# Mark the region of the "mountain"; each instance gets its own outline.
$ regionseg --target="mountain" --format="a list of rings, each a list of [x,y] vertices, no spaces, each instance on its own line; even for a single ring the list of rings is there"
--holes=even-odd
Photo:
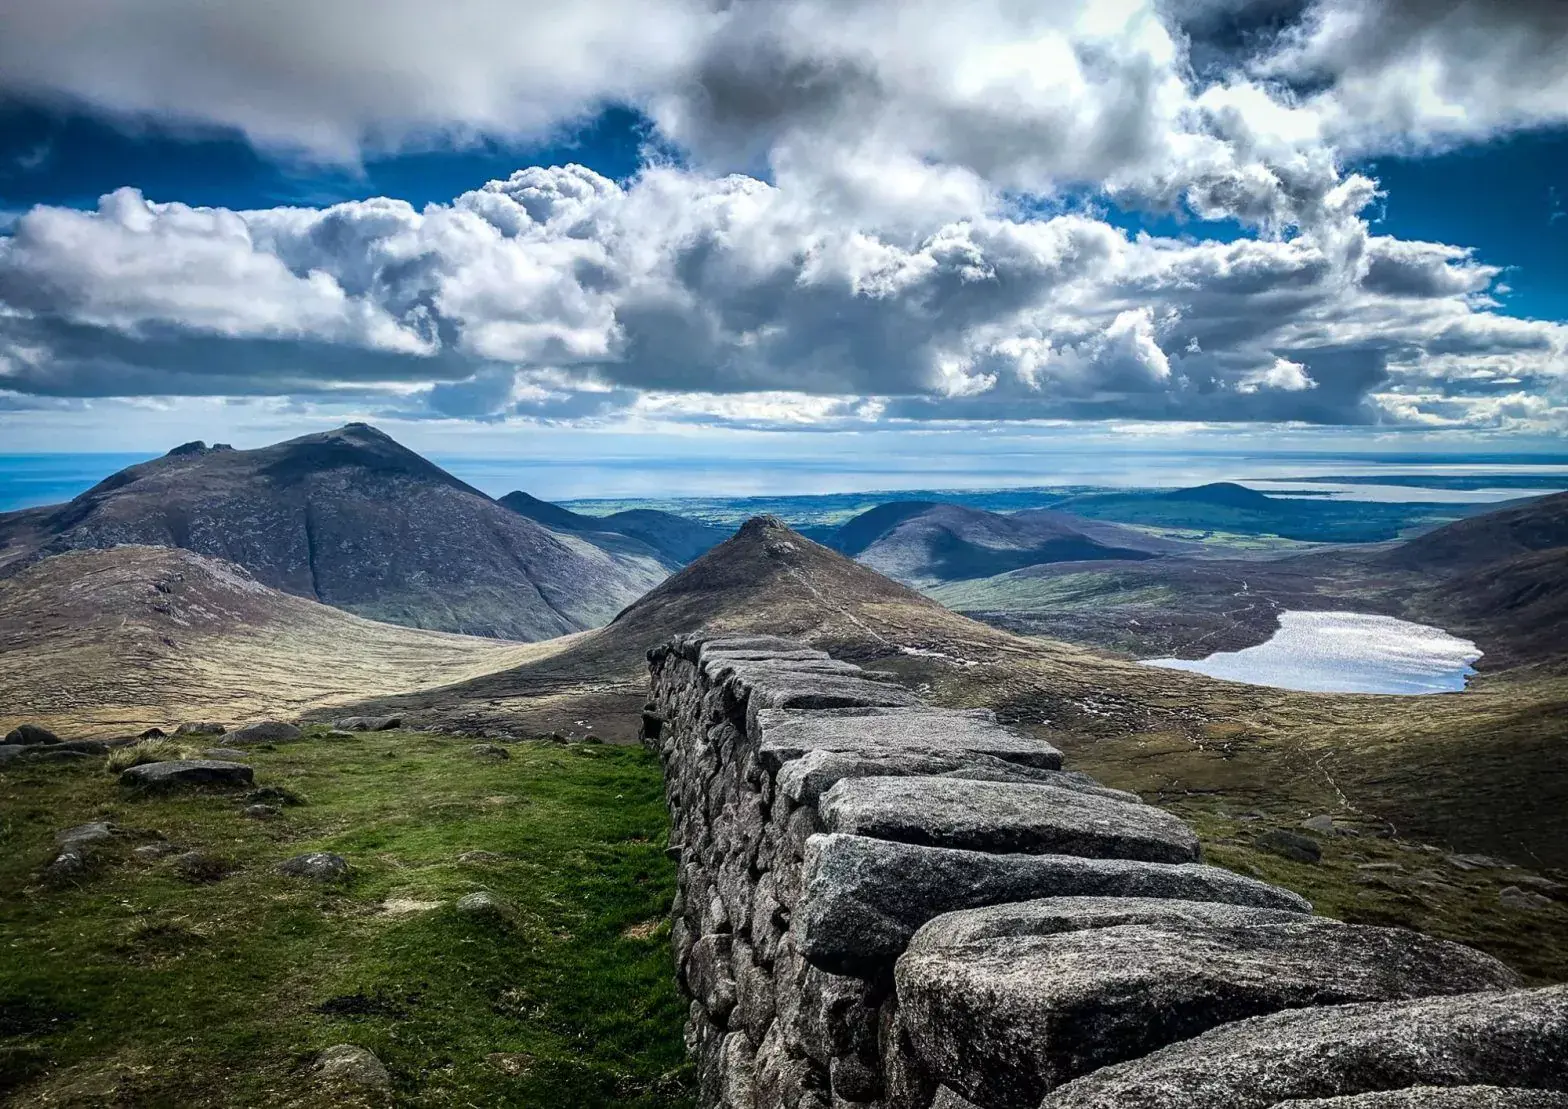
[[[283,717],[353,699],[446,684],[521,662],[546,647],[398,627],[369,620],[265,586],[237,565],[173,547],[122,546],[70,552],[29,564],[0,583],[0,730],[25,720],[42,721],[69,738],[133,735],[150,725],[164,728],[191,719],[212,719],[232,725],[266,717]]]
[[[1413,612],[1474,638],[1489,652],[1489,665],[1564,661],[1568,654],[1568,493],[1538,498],[1447,525],[1370,558],[1369,564],[1414,578],[1419,583],[1407,605]]]
[[[561,635],[602,624],[668,573],[650,550],[613,552],[568,533],[554,532],[507,509],[367,424],[352,424],[256,450],[241,451],[192,443],[113,475],[67,504],[0,515],[0,573],[67,550],[134,544],[179,547],[239,564],[266,585],[379,620],[430,629],[525,640]]]
[[[604,535],[623,536],[643,544],[673,568],[684,566],[729,536],[730,530],[664,511],[645,509],[627,510],[600,517],[580,514],[520,491],[515,491],[500,498],[499,503],[554,530],[577,533],[595,542],[601,542]]]
[[[883,504],[844,523],[831,538],[831,546],[884,574],[907,583],[931,583],[983,578],[1036,564],[1114,559],[1143,560],[1181,545],[1146,536],[1129,528],[1077,520],[1064,513],[1040,510],[1004,515],[957,504],[913,501]]]
[[[1235,483],[1221,482],[1183,489],[1084,494],[1065,498],[1051,507],[1075,515],[1158,529],[1226,535],[1273,536],[1304,542],[1369,543],[1395,539],[1487,510],[1494,506],[1413,502],[1377,502],[1341,500],[1325,497],[1291,497],[1265,494]]]
[[[512,511],[555,530],[578,531],[600,530],[594,518],[580,514],[546,501],[541,500],[521,491],[514,491],[498,498],[498,502]]]
[[[1280,505],[1279,500],[1239,484],[1227,482],[1218,482],[1177,490],[1157,495],[1166,502],[1179,502],[1208,505],[1251,511],[1271,512]]]
[[[1568,550],[1568,492],[1528,500],[1443,526],[1387,552],[1379,561],[1391,567],[1450,575],[1468,573],[1497,565],[1517,557],[1555,550]]]
[[[646,691],[646,650],[674,635],[705,630],[798,637],[839,657],[898,672],[912,685],[944,686],[958,675],[974,690],[982,680],[1000,679],[1012,686],[1023,673],[1050,699],[1055,720],[1082,719],[1092,728],[1124,726],[1147,711],[1128,691],[1191,688],[1191,676],[1107,659],[1063,643],[1021,638],[952,612],[917,591],[798,533],[774,516],[749,519],[734,535],[655,587],[606,626],[559,642],[559,648],[519,666],[428,693],[366,702],[356,712],[429,711],[465,727],[507,727],[567,732],[591,723],[606,737],[631,738]],[[995,688],[979,704],[999,705],[1012,694]]]

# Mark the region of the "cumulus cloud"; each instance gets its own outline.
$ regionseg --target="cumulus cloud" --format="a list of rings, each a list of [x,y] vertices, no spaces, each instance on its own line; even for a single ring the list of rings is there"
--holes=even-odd
[[[0,49],[0,93],[85,106],[123,118],[235,129],[263,148],[352,163],[368,149],[547,136],[613,104],[642,110],[664,140],[705,171],[765,173],[833,211],[937,210],[954,219],[1003,193],[1053,197],[1071,189],[1103,190],[1124,203],[1191,209],[1276,229],[1347,217],[1359,209],[1360,183],[1344,194],[1339,159],[1345,149],[1366,151],[1560,121],[1565,115],[1564,20],[1558,0],[1511,4],[1401,0],[1254,0],[1059,0],[1051,5],[975,0],[960,13],[941,0],[540,0],[523,10],[499,0],[457,0],[434,7],[405,0],[282,1],[264,6],[157,0],[131,7],[107,0],[6,1]]]
[[[214,210],[153,203],[128,190],[108,196],[93,213],[39,207],[0,246],[0,385],[41,395],[240,395],[377,390],[406,409],[467,418],[594,419],[627,412],[754,425],[763,422],[1055,418],[1377,422],[1410,410],[1378,398],[1504,381],[1546,392],[1560,385],[1567,328],[1498,315],[1484,293],[1498,272],[1454,247],[1373,237],[1360,222],[1331,236],[1198,242],[1132,235],[1086,215],[974,217],[933,227],[914,241],[865,221],[841,221],[801,203],[783,186],[664,167],[620,185],[581,167],[532,168],[424,210],[384,198],[317,209]]]
[[[123,188],[86,212],[41,206],[18,216],[0,243],[0,390],[37,397],[376,395],[410,415],[588,421],[620,416],[786,426],[965,419],[1293,420],[1322,423],[1543,422],[1563,407],[1564,326],[1503,316],[1493,298],[1500,272],[1460,246],[1371,235],[1366,218],[1378,184],[1344,167],[1347,155],[1448,143],[1561,121],[1568,112],[1564,13],[1558,0],[1502,5],[1469,0],[1066,0],[1048,5],[979,0],[958,10],[933,0],[650,0],[516,6],[481,0],[214,5],[196,0],[151,0],[134,11],[108,0],[1,1],[0,94],[61,101],[140,120],[237,129],[263,150],[351,162],[368,149],[546,135],[616,103],[639,109],[675,158],[618,183],[578,166],[532,168],[423,209],[395,199],[246,211],[167,204]],[[1229,243],[1132,235],[1079,208],[1080,198],[1238,222],[1255,233]]]
[[[1318,0],[1252,68],[1260,75],[1322,88],[1305,101],[1339,148],[1353,154],[1440,147],[1522,129],[1561,124],[1568,120],[1568,5],[1551,0]]]

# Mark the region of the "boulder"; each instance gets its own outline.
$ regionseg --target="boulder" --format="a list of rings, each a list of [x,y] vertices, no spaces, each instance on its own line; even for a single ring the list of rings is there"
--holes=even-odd
[[[402,727],[403,721],[401,716],[350,716],[333,722],[332,727],[336,731],[351,732],[393,730]]]
[[[1542,894],[1521,889],[1518,885],[1510,885],[1499,891],[1498,900],[1503,907],[1514,910],[1537,911],[1551,907],[1553,903],[1552,899]]]
[[[57,854],[44,870],[46,875],[57,878],[73,876],[86,869],[90,847],[94,843],[102,842],[123,834],[118,826],[110,822],[94,822],[63,830],[55,835]]]
[[[328,1047],[318,1056],[315,1069],[319,1077],[328,1084],[381,1092],[391,1089],[391,1077],[385,1066],[374,1053],[358,1045],[341,1044]]]
[[[1322,857],[1322,848],[1315,839],[1282,829],[1273,829],[1260,834],[1254,842],[1258,849],[1293,861],[1312,864],[1320,862]]]
[[[306,878],[321,882],[333,882],[341,880],[349,874],[350,868],[349,863],[340,855],[324,852],[313,852],[290,858],[278,866],[278,870],[285,875]]]
[[[1568,985],[1541,989],[1483,993],[1413,1001],[1372,1003],[1287,1011],[1225,1025],[1145,1057],[1094,1072],[1056,1090],[1041,1102],[1041,1109],[1270,1109],[1282,1102],[1405,1089],[1414,1086],[1520,1086],[1568,1093]]]
[[[223,735],[227,729],[223,724],[215,722],[190,722],[180,724],[174,733],[175,737],[207,737]]]
[[[1287,1009],[1517,987],[1518,975],[1481,952],[1405,930],[1356,926],[1298,916],[1289,922],[1218,924],[1175,921],[991,938],[961,947],[906,952],[895,970],[901,1038],[922,1072],[939,1076],[959,1092],[994,1109],[1032,1109],[1047,1092],[1085,1073],[1143,1055],[1226,1023]]]
[[[109,839],[120,833],[119,827],[111,822],[100,821],[73,827],[57,833],[55,837],[55,844],[62,848],[72,844],[86,844]]]
[[[44,745],[0,745],[0,762],[33,763],[66,763],[79,762],[89,759],[93,754],[102,753],[63,743]]]
[[[840,780],[823,798],[819,807],[823,826],[826,831],[935,846],[997,852],[1069,855],[1176,863],[1194,862],[1199,856],[1198,838],[1180,819],[1160,809],[1036,783],[1013,783],[925,777],[876,777]]]
[[[59,743],[60,739],[54,732],[40,725],[23,723],[6,733],[2,742],[7,745],[38,745]]]
[[[990,710],[953,710],[905,707],[901,708],[851,708],[810,712],[767,710],[757,713],[755,735],[759,741],[759,755],[767,768],[777,771],[784,763],[816,750],[873,756],[915,752],[941,755],[980,754],[1041,769],[1061,769],[1062,754],[1047,742],[1020,734],[999,724]]]
[[[1278,1104],[1272,1109],[1568,1109],[1568,1094],[1550,1091],[1490,1086],[1470,1086],[1447,1088],[1424,1086],[1390,1091],[1321,1099],[1295,1100]]]
[[[505,747],[490,743],[480,743],[470,746],[470,752],[473,756],[478,758],[502,760],[510,759],[510,753]]]
[[[221,787],[248,787],[253,781],[253,771],[250,766],[235,762],[216,760],[174,760],[139,765],[128,768],[120,776],[120,783],[127,788],[150,791],[212,786]]]
[[[226,733],[226,742],[232,745],[240,745],[258,743],[290,742],[302,738],[303,732],[297,726],[281,721],[263,721]]]
[[[1308,913],[1311,905],[1294,893],[1221,869],[1198,864],[1169,864],[1050,855],[997,854],[914,845],[850,835],[825,834],[808,839],[801,898],[790,924],[798,947],[811,962],[834,972],[851,973],[885,964],[900,955],[917,929],[933,918],[952,911],[1049,896],[1153,897],[1216,902]]]
[[[493,894],[487,891],[476,891],[460,897],[457,901],[455,907],[462,914],[499,923],[505,923],[513,920],[514,912],[511,906]]]
[[[1298,921],[1302,915],[1297,911],[1241,906],[1214,902],[1138,897],[1049,897],[958,911],[939,916],[922,926],[908,945],[910,953],[956,948],[999,938],[1037,936],[1131,924],[1190,924],[1231,926]]]

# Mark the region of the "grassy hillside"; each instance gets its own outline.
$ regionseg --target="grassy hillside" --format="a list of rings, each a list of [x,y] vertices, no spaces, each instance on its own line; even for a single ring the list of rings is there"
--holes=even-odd
[[[0,582],[0,728],[30,720],[58,728],[68,738],[125,736],[191,719],[211,719],[236,724],[268,715],[285,715],[372,695],[447,684],[558,649],[563,640],[523,644],[419,630],[370,621],[332,607],[266,587],[237,566],[172,547],[125,547],[58,554]]]
[[[545,743],[508,744],[509,758],[475,756],[470,738],[377,732],[344,740],[313,739],[252,752],[258,786],[286,788],[303,800],[269,821],[248,818],[240,795],[223,793],[141,800],[125,797],[102,766],[10,765],[0,771],[0,930],[0,1101],[12,1106],[318,1106],[359,1104],[325,1089],[311,1066],[319,1050],[345,1042],[372,1049],[391,1071],[396,1105],[673,1109],[691,1104],[680,1027],[684,1012],[670,972],[666,915],[674,888],[658,767],[641,749]],[[56,831],[99,819],[152,832],[218,860],[228,876],[202,882],[182,878],[176,856],[145,862],[132,853],[152,838],[128,835],[99,847],[86,872],[68,881],[44,877]],[[277,873],[278,862],[306,851],[335,851],[353,866],[347,882],[325,885]],[[513,909],[511,921],[461,913],[456,899],[483,889]]]

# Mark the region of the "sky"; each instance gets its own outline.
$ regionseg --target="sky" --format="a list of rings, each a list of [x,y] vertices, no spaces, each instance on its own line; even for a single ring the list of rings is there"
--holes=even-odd
[[[195,0],[0,0],[0,441],[7,452],[154,451],[194,437],[252,446],[360,418],[425,451],[502,456],[632,454],[667,459],[858,457],[985,459],[991,441],[1068,452],[1144,449],[1560,452],[1568,424],[1568,12],[1562,0],[970,0],[540,0],[521,6],[494,0],[282,0],[257,6]]]

